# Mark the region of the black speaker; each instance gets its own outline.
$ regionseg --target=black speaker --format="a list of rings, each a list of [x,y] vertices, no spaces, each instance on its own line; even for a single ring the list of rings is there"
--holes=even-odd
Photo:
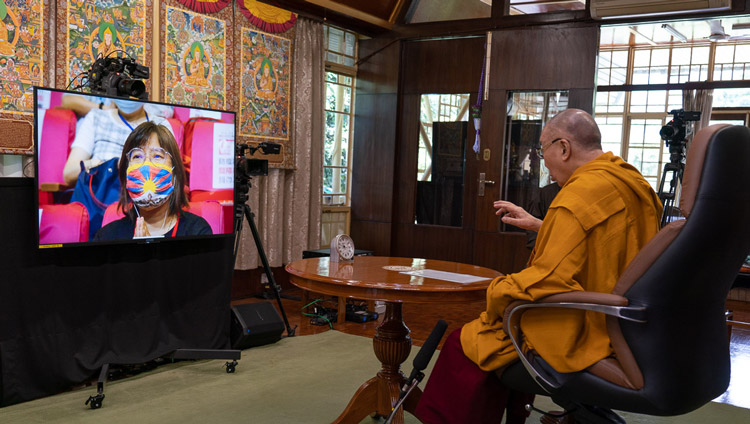
[[[230,333],[233,349],[246,349],[251,347],[264,345],[276,342],[280,339],[285,327],[281,317],[271,302],[261,302],[256,303],[244,304],[231,307],[232,313],[231,331]]]

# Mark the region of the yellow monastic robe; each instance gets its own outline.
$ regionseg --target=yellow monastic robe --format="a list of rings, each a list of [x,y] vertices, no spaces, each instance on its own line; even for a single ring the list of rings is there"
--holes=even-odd
[[[509,338],[501,328],[504,309],[514,300],[536,300],[552,294],[581,290],[610,293],[622,272],[642,247],[658,232],[662,206],[654,191],[636,169],[611,153],[605,153],[576,170],[553,201],[540,229],[529,267],[517,273],[496,278],[487,289],[487,310],[477,319],[465,325],[461,333],[461,343],[465,355],[485,371],[496,370],[515,361],[518,357]],[[585,311],[558,309],[535,309],[524,313],[521,324],[526,349],[534,349],[558,372],[579,371],[613,354],[603,314]]]

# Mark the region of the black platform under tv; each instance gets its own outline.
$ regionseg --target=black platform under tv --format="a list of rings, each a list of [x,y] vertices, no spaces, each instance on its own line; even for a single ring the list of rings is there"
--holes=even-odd
[[[93,244],[152,243],[175,239],[206,238],[233,235],[235,112],[138,100],[127,100],[131,104],[115,107],[124,99],[93,95],[34,86],[36,108],[34,116],[36,173],[35,186],[38,191],[38,244],[40,248],[78,246]],[[132,179],[141,191],[176,193],[181,186],[187,193],[189,204],[183,209],[203,219],[180,220],[172,227],[175,231],[160,236],[136,238],[133,230],[127,231],[98,233],[102,227],[124,218],[123,211],[117,208],[120,192],[97,190],[98,178],[108,178],[119,186],[118,171],[125,139],[133,129],[146,120],[167,127],[177,144],[176,158],[170,158],[171,172],[168,165],[161,167],[127,168],[128,188]],[[66,164],[74,151],[86,158],[83,165],[90,165],[89,159],[104,163],[88,173],[80,171],[81,162],[70,159],[80,178],[71,182],[70,163],[65,174]],[[184,184],[178,184],[175,160],[180,160],[186,172]],[[142,107],[143,112],[130,122],[128,118],[137,112],[128,112]],[[189,230],[185,225],[199,223],[198,230]],[[176,220],[176,215],[170,215],[167,225]],[[143,160],[151,161],[153,155],[147,154]]]

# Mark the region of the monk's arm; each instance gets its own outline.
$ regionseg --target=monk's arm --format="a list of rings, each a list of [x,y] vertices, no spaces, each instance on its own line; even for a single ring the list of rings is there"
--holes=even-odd
[[[535,258],[529,267],[517,273],[498,278],[491,283],[487,291],[487,310],[484,318],[489,322],[501,320],[506,307],[515,300],[525,300],[532,301],[553,294],[583,289],[577,280],[586,257],[586,234],[570,211],[562,208],[556,210],[545,219],[545,227],[539,234]]]

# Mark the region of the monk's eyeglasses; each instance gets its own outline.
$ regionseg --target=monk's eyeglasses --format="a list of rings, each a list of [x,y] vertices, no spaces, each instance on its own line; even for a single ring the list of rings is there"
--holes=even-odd
[[[539,158],[542,159],[544,158],[543,151],[550,146],[556,142],[563,139],[564,138],[557,138],[552,141],[545,146],[541,146],[536,148],[536,152]]]

